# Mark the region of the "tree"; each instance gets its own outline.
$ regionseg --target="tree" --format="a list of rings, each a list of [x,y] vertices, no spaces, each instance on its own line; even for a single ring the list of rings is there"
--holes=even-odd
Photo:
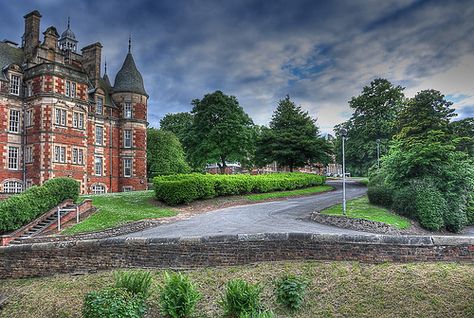
[[[458,121],[454,121],[450,123],[450,131],[454,138],[456,143],[456,149],[464,152],[468,154],[472,157],[474,157],[474,117],[470,117]]]
[[[405,100],[403,92],[404,88],[400,86],[395,86],[386,79],[379,78],[372,81],[369,86],[365,86],[359,96],[352,98],[349,104],[354,111],[350,119],[346,122],[335,127],[336,139],[335,145],[338,162],[342,162],[341,156],[342,152],[342,145],[340,133],[341,128],[345,128],[347,132],[346,157],[347,169],[355,175],[367,175],[369,168],[377,163],[377,139],[380,139],[380,155],[387,153],[389,141],[396,132],[396,120],[399,112]]]
[[[227,166],[227,162],[244,162],[249,159],[254,151],[255,131],[253,123],[251,119],[244,111],[234,96],[228,96],[219,90],[213,93],[205,95],[202,100],[196,99],[192,101],[193,109],[192,108],[193,122],[189,132],[185,139],[186,148],[189,152],[188,154],[194,165],[201,166],[207,163],[218,163],[222,174],[224,173]]]
[[[181,144],[176,136],[171,132],[148,127],[147,132],[147,170],[148,176],[152,177],[160,175],[166,175],[182,173],[186,173],[190,171],[189,167],[185,160],[184,152]]]
[[[279,102],[278,106],[273,115],[269,128],[263,128],[257,144],[257,160],[261,166],[275,161],[281,166],[288,166],[291,172],[294,168],[304,166],[309,163],[321,162],[326,164],[329,160],[330,147],[326,140],[319,135],[319,130],[312,118],[298,106],[287,97]]]
[[[181,143],[183,143],[188,132],[193,122],[193,116],[188,112],[181,112],[173,114],[170,113],[166,114],[160,121],[160,129],[167,131],[173,132],[177,136]]]

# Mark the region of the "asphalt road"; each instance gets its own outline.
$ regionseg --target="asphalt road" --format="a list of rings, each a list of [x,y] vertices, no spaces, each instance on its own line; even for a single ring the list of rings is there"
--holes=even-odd
[[[310,214],[314,211],[323,209],[342,202],[342,183],[338,181],[331,181],[326,183],[335,186],[337,190],[316,195],[289,199],[281,201],[277,201],[225,208],[195,216],[187,220],[179,221],[174,223],[161,225],[138,232],[127,234],[126,237],[148,237],[159,238],[206,236],[211,235],[234,234],[279,233],[291,232],[320,233],[372,234],[333,227],[309,221]],[[347,199],[360,196],[366,193],[367,188],[353,182],[347,182]]]

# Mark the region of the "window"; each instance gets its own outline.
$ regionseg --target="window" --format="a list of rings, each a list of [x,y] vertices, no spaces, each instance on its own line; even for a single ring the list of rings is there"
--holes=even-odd
[[[73,127],[76,128],[83,129],[84,127],[84,114],[75,112],[73,114]]]
[[[103,166],[102,157],[98,156],[96,156],[95,159],[95,174],[98,176],[102,176],[103,170]]]
[[[55,146],[54,149],[54,161],[60,163],[65,163],[66,152],[66,148],[62,146]]]
[[[126,158],[124,159],[123,160],[123,165],[124,173],[124,177],[131,177],[132,173],[132,159],[130,158]]]
[[[133,191],[133,187],[129,186],[124,186],[123,188],[123,192],[129,192]]]
[[[101,97],[97,97],[96,110],[96,114],[103,114],[103,98]]]
[[[124,118],[132,118],[132,107],[130,102],[125,102],[124,107],[124,112],[123,110],[124,116]]]
[[[124,130],[124,148],[131,148],[132,146],[132,131],[130,130]]]
[[[11,146],[9,146],[8,151],[8,169],[17,170],[18,170],[19,166],[19,147]]]
[[[3,185],[3,192],[6,193],[19,193],[23,191],[23,187],[21,182],[15,181],[5,181]]]
[[[33,161],[33,147],[31,146],[27,146],[25,149],[25,162],[28,163],[32,163]]]
[[[33,90],[32,83],[30,82],[28,83],[27,84],[27,97],[29,97],[33,96]]]
[[[83,149],[75,148],[73,148],[72,151],[72,162],[73,164],[77,164],[82,165],[83,163]]]
[[[66,81],[65,96],[70,97],[71,95],[71,83],[70,81]]]
[[[94,184],[92,187],[92,193],[95,194],[101,194],[106,193],[106,189],[104,185],[100,184]]]
[[[66,110],[57,108],[55,110],[55,124],[57,125],[66,126],[66,117],[67,113]]]
[[[10,93],[14,95],[19,96],[20,92],[20,77],[17,75],[13,75],[13,73],[10,77]]]
[[[71,89],[70,96],[73,98],[77,97],[76,96],[76,83],[71,83]]]
[[[33,125],[33,110],[27,110],[26,112],[25,125],[28,127]]]
[[[11,109],[10,111],[9,126],[9,132],[18,133],[20,132],[20,111]]]
[[[103,127],[101,126],[96,126],[96,145],[103,145],[104,143],[103,137],[104,139],[103,131]]]

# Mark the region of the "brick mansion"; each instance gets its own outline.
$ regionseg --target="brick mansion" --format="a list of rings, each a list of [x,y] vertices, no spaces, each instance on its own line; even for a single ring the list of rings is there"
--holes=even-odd
[[[34,11],[24,16],[25,28],[21,46],[5,39],[0,45],[0,193],[17,193],[33,185],[40,185],[47,180],[56,177],[69,177],[81,182],[81,193],[98,193],[141,190],[146,189],[146,152],[147,96],[142,77],[135,64],[129,39],[128,52],[112,86],[106,71],[101,76],[101,43],[95,43],[78,50],[78,42],[68,23],[67,28],[60,36],[56,28],[50,25],[43,33],[44,37],[40,41],[40,12]]]

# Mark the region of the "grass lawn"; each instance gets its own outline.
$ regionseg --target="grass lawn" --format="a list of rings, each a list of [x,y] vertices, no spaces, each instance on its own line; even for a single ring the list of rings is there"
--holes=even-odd
[[[363,197],[347,201],[347,217],[365,219],[374,221],[378,222],[382,222],[393,226],[399,229],[405,229],[409,228],[411,224],[409,220],[389,211],[388,209],[370,204],[366,195]],[[342,203],[331,207],[320,212],[323,214],[329,215],[342,216]]]
[[[333,190],[333,186],[323,185],[321,186],[317,186],[301,189],[286,191],[281,191],[266,193],[254,194],[243,196],[247,199],[254,201],[265,200],[265,199],[276,198],[289,197],[293,196],[308,195]]]
[[[202,300],[198,302],[196,317],[222,317],[223,311],[218,305],[218,301],[223,293],[225,283],[231,279],[241,278],[253,283],[260,283],[263,289],[261,298],[265,307],[272,310],[279,317],[292,317],[296,318],[323,317],[445,317],[455,318],[474,317],[474,303],[472,299],[474,291],[474,265],[451,263],[414,263],[410,264],[386,263],[377,265],[354,262],[344,262],[290,261],[263,263],[243,266],[195,269],[187,272],[202,294]],[[34,318],[38,317],[59,318],[81,318],[82,301],[86,293],[113,285],[113,272],[101,272],[100,273],[81,276],[60,275],[55,277],[15,280],[3,280],[0,285],[0,293],[9,296],[9,302],[0,313],[0,318]],[[303,306],[299,312],[289,313],[275,303],[274,282],[283,275],[292,273],[309,281]],[[149,302],[150,306],[147,318],[162,317],[159,313],[159,297],[158,286],[162,283],[163,271],[153,270],[153,287]]]
[[[145,219],[157,218],[173,216],[178,213],[170,209],[166,209],[155,206],[152,202],[154,195],[154,191],[136,191],[131,192],[81,196],[81,199],[92,199],[94,206],[98,208],[98,211],[85,220],[63,231],[63,234],[74,234],[78,233],[96,231],[115,227],[130,222]]]

